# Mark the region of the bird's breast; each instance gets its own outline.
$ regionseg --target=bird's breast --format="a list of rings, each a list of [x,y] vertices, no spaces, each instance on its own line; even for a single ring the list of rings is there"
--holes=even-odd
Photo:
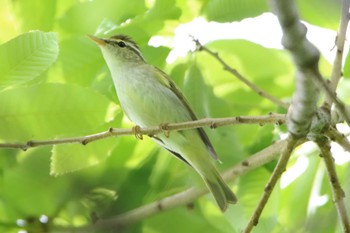
[[[120,72],[117,77],[113,77],[114,82],[119,100],[123,109],[126,114],[134,123],[143,127],[157,126],[162,123],[169,123],[190,120],[190,116],[179,98],[168,88],[159,82],[156,78],[152,77],[153,73],[151,72],[146,72],[142,69],[137,69],[135,68],[126,72]]]

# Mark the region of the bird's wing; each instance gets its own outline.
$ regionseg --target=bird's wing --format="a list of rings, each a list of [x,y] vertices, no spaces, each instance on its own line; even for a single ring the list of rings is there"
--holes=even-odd
[[[160,83],[161,83],[166,87],[170,89],[180,100],[187,110],[192,120],[197,120],[197,118],[195,114],[191,108],[188,102],[185,98],[181,91],[178,89],[176,85],[171,79],[168,75],[161,70],[155,67],[155,74],[157,74],[153,77],[156,77]],[[207,135],[203,129],[204,128],[197,128],[197,130],[202,140],[206,146],[210,153],[213,158],[213,159],[217,160],[219,158],[218,157]]]

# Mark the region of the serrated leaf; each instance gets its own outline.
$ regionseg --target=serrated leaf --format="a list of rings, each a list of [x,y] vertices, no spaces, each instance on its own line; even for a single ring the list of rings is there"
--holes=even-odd
[[[0,88],[21,84],[32,80],[43,72],[56,60],[58,53],[57,33],[51,32],[46,33],[39,31],[35,31],[23,34],[11,40],[0,46],[0,63],[1,67],[0,72]]]
[[[16,140],[17,141],[34,139],[52,139],[58,136],[77,136],[95,132],[98,127],[111,120],[114,116],[114,110],[117,109],[115,104],[102,95],[89,89],[83,88],[78,86],[61,84],[42,84],[33,86],[15,88],[0,92],[0,138],[6,141]]]
[[[248,17],[254,17],[264,12],[268,11],[267,1],[257,0],[212,0],[207,2],[203,7],[202,11],[209,21],[225,22],[229,22],[238,21]]]

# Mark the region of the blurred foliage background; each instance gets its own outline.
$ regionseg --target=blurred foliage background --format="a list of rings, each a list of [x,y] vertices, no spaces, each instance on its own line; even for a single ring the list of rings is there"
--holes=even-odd
[[[199,117],[223,117],[243,115],[265,115],[271,112],[285,112],[268,101],[262,98],[222,69],[221,65],[206,53],[192,52],[170,64],[165,63],[171,48],[162,46],[156,48],[148,45],[149,40],[156,35],[171,40],[178,26],[200,17],[221,23],[239,21],[269,11],[268,2],[259,0],[79,0],[0,0],[0,142],[23,142],[34,139],[49,139],[79,136],[100,132],[112,127],[129,127],[133,126],[124,116],[119,106],[109,72],[97,46],[87,38],[87,33],[106,37],[118,33],[130,35],[139,44],[148,62],[157,66],[167,72],[183,90]],[[85,146],[75,144],[35,148],[25,151],[13,149],[0,149],[0,231],[9,233],[20,232],[54,232],[57,227],[74,227],[92,223],[92,216],[103,218],[116,215],[202,183],[194,171],[146,138],[140,141],[131,136],[105,139]],[[341,232],[322,161],[317,155],[318,151],[312,148],[307,150],[298,150],[292,158],[289,167],[302,163],[304,168],[297,178],[287,186],[275,190],[254,232]],[[124,230],[127,232],[155,233],[160,232],[210,232],[227,233],[240,232],[247,222],[255,207],[273,168],[273,163],[248,173],[230,184],[239,197],[239,204],[230,207],[226,213],[221,213],[210,195],[206,195],[195,202],[193,209],[182,206],[144,220]],[[259,87],[281,99],[288,101],[292,97],[294,70],[293,64],[286,51],[268,48],[245,40],[216,40],[206,45]],[[284,126],[244,126],[224,127],[207,131],[222,161],[217,167],[223,171],[256,152],[272,144],[285,130]],[[320,27],[336,30],[339,22],[340,2],[331,0],[299,0],[298,5],[302,19]],[[346,192],[350,197],[350,182],[344,179],[350,175],[349,162],[337,167]],[[324,58],[320,64],[325,77],[329,77],[330,65]],[[349,98],[345,88],[349,84],[346,79],[339,90],[343,97]]]

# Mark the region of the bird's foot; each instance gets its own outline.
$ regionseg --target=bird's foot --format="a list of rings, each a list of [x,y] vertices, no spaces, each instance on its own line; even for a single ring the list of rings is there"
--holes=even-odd
[[[168,125],[170,124],[166,123],[161,123],[159,126],[159,127],[163,132],[166,137],[169,138],[170,134],[169,126]]]
[[[136,138],[140,140],[143,140],[143,136],[141,131],[141,127],[137,125],[136,124],[133,128],[132,126],[132,130]]]

